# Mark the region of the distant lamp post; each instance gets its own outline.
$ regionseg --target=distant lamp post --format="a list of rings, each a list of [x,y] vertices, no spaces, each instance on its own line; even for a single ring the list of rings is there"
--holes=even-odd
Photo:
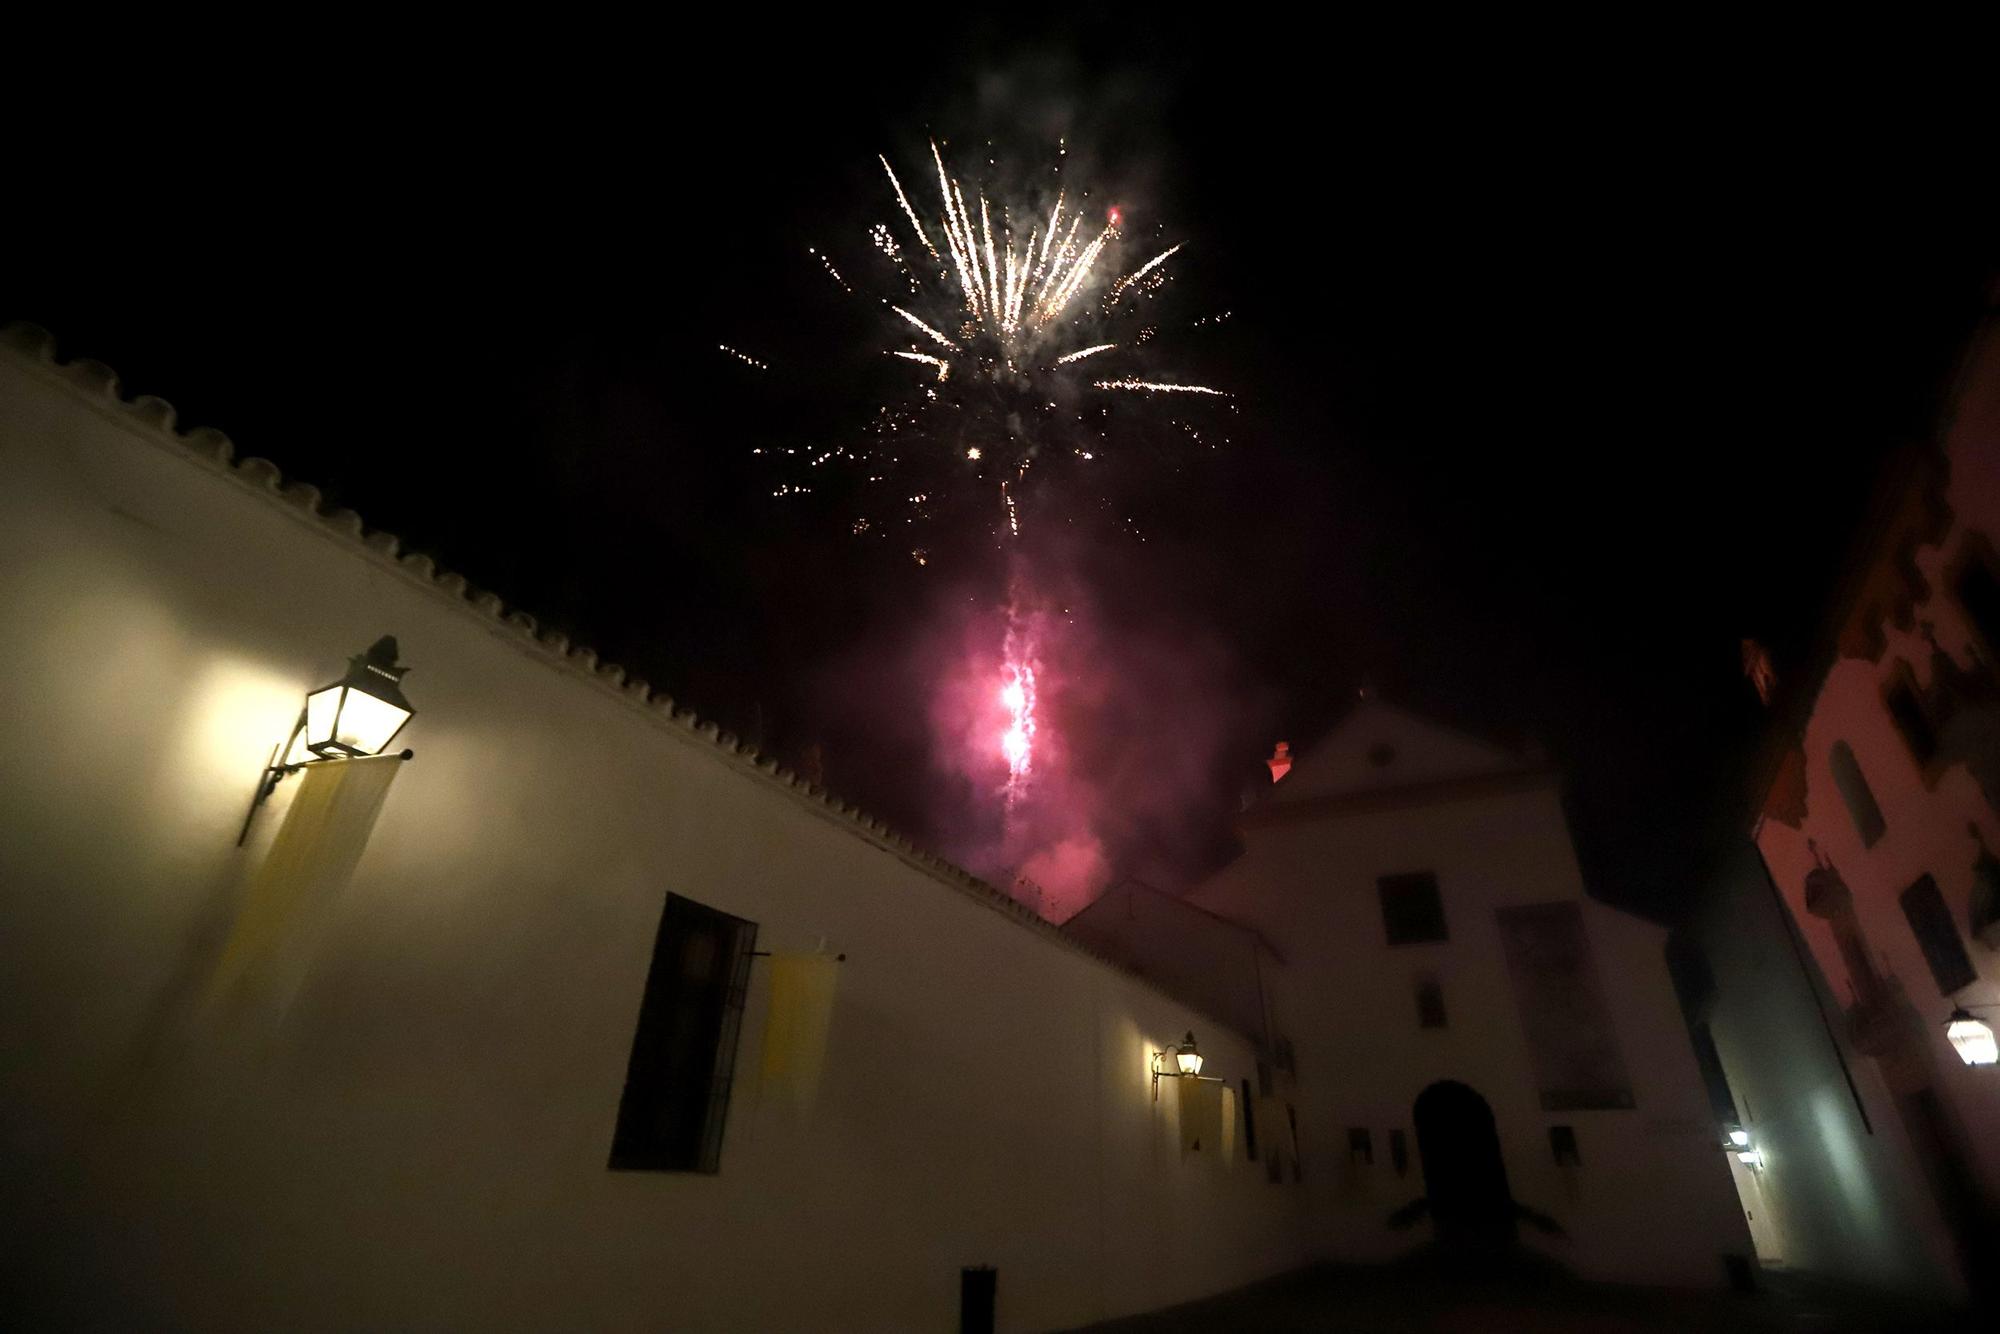
[[[309,692],[289,739],[266,767],[236,844],[243,845],[255,814],[284,778],[310,764],[375,756],[384,753],[415,713],[399,684],[410,669],[398,663],[399,649],[394,636],[383,636],[362,653],[350,657],[348,670],[340,679]]]
[[[1159,1080],[1163,1077],[1172,1078],[1199,1078],[1204,1061],[1199,1051],[1191,1030],[1183,1041],[1153,1055],[1151,1065],[1153,1096],[1157,1101]]]
[[[1990,1066],[2000,1062],[2000,1045],[1990,1024],[1971,1013],[1968,1009],[1961,1007],[1954,1010],[1946,1023],[1946,1035],[1965,1064],[1971,1066]]]

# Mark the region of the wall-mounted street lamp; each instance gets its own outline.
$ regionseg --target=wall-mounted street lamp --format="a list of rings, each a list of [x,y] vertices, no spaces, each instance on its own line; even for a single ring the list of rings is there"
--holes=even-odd
[[[402,677],[410,670],[397,662],[399,649],[394,636],[385,636],[349,660],[348,670],[340,679],[309,692],[289,739],[271,755],[236,844],[243,845],[257,809],[268,799],[281,780],[310,764],[374,756],[384,753],[415,712],[399,688]]]
[[[1175,1078],[1199,1078],[1204,1061],[1199,1051],[1191,1030],[1182,1042],[1154,1053],[1151,1059],[1153,1098],[1157,1102],[1159,1081],[1162,1077]]]
[[[1965,1064],[1971,1066],[1990,1066],[2000,1063],[2000,1045],[1990,1024],[1974,1015],[1969,1008],[1962,1006],[1955,1009],[1946,1023],[1946,1035]],[[1981,1006],[1972,1008],[1988,1009],[1997,1007]]]
[[[1727,1143],[1725,1149],[1734,1153],[1739,1162],[1754,1170],[1762,1168],[1764,1161],[1762,1151],[1753,1145],[1750,1133],[1739,1124],[1732,1123],[1727,1130]]]

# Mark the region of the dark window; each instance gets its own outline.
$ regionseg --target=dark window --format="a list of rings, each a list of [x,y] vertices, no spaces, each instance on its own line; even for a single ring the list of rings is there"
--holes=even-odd
[[[1373,1166],[1372,1133],[1368,1128],[1350,1128],[1347,1133],[1348,1137],[1350,1162],[1362,1166]]]
[[[1831,750],[1830,761],[1834,781],[1865,847],[1872,847],[1886,831],[1886,822],[1849,744],[1843,740],[1835,743]]]
[[[1246,1154],[1249,1161],[1258,1161],[1254,1102],[1251,1085],[1248,1078],[1242,1078],[1241,1083],[1243,1124],[1245,1137]]]
[[[1992,567],[1975,554],[1969,557],[1953,584],[1955,594],[1973,627],[1984,641],[1989,665],[1996,665],[1994,661],[2000,654],[2000,581]]]
[[[1424,977],[1417,981],[1415,994],[1420,1026],[1424,1028],[1443,1028],[1448,1025],[1441,986],[1435,978]]]
[[[1580,1166],[1580,1154],[1574,1127],[1569,1125],[1553,1125],[1548,1128],[1550,1146],[1556,1163],[1560,1166]]]
[[[1909,670],[1906,664],[1885,692],[1885,704],[1894,723],[1920,767],[1927,766],[1936,753],[1938,744],[1935,730],[1924,708]]]
[[[1977,977],[1949,910],[1933,878],[1927,873],[1900,894],[1900,904],[1941,994],[1949,995],[1971,984]]]
[[[961,1269],[961,1315],[960,1334],[992,1334],[996,1327],[997,1272],[992,1266],[978,1266]]]
[[[1299,1143],[1296,1110],[1292,1103],[1286,1102],[1286,1111],[1292,1146],[1292,1167],[1294,1182],[1303,1181],[1302,1163],[1298,1147]]]
[[[670,894],[662,915],[638,1019],[610,1159],[612,1169],[716,1172],[720,1146],[757,925]]]
[[[1392,1166],[1398,1177],[1406,1176],[1409,1164],[1408,1140],[1405,1132],[1400,1129],[1392,1129],[1389,1135],[1389,1144]]]
[[[1377,879],[1388,943],[1393,946],[1448,939],[1437,878],[1431,871],[1383,876]]]

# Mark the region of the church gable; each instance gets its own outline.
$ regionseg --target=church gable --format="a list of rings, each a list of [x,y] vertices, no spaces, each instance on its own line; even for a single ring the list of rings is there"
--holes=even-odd
[[[1520,771],[1526,763],[1525,758],[1379,701],[1370,700],[1359,705],[1322,741],[1300,759],[1271,792],[1271,803],[1280,804],[1403,786]]]

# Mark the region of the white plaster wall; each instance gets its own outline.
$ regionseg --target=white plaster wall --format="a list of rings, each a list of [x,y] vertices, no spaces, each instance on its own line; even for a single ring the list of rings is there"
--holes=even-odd
[[[1305,1254],[1300,1192],[1267,1186],[1260,1171],[1181,1162],[1170,1100],[1149,1101],[1147,1053],[1194,1027],[1216,1075],[1251,1073],[1248,1041],[967,890],[465,604],[162,438],[126,410],[28,357],[0,350],[0,1047],[5,1266],[39,1325],[266,1329],[463,1328],[940,1329],[954,1324],[961,1265],[995,1264],[1003,1328],[1057,1328],[1212,1292],[1294,1266]],[[187,1018],[185,999],[240,887],[247,856],[231,846],[258,771],[310,687],[382,632],[400,636],[418,715],[405,737],[418,757],[401,772],[367,853],[288,1010],[222,1033]],[[719,1176],[611,1173],[604,1166],[655,926],[669,890],[760,922],[760,947],[846,950],[821,1102],[807,1124],[794,1124],[755,1087],[766,981],[754,983]]]
[[[1064,924],[1064,932],[1115,958],[1132,964],[1139,972],[1245,1034],[1260,1035],[1265,1029],[1263,974],[1273,963],[1268,950],[1261,950],[1254,934],[1240,925],[1221,921],[1183,901],[1154,891],[1121,886],[1107,891]]]
[[[1411,1111],[1418,1093],[1438,1079],[1458,1079],[1479,1091],[1492,1106],[1515,1199],[1560,1221],[1570,1238],[1549,1243],[1524,1226],[1522,1236],[1589,1277],[1707,1287],[1723,1281],[1722,1254],[1751,1252],[1664,961],[1662,930],[1585,898],[1556,792],[1550,788],[1254,827],[1243,856],[1197,893],[1203,906],[1246,920],[1287,945],[1289,966],[1275,976],[1276,1025],[1297,1045],[1303,1148],[1322,1234],[1334,1255],[1380,1259],[1425,1240],[1429,1230],[1390,1231],[1383,1216],[1423,1192]],[[1546,1112],[1541,1108],[1494,913],[1496,907],[1579,899],[1636,1099],[1635,1110]],[[1383,873],[1434,870],[1444,902],[1449,941],[1391,948],[1386,944],[1376,880]],[[1443,985],[1448,1027],[1421,1029],[1414,1000],[1415,978],[1434,973]],[[1580,1171],[1558,1169],[1548,1145],[1547,1126],[1573,1125],[1583,1159]],[[1372,1129],[1376,1163],[1358,1172],[1346,1166],[1346,1128]],[[1392,1127],[1410,1135],[1410,1177],[1396,1179],[1386,1145]]]
[[[1920,1182],[1907,1140],[1901,1133],[1873,1064],[1845,1047],[1840,1006],[1816,976],[1803,970],[1762,867],[1748,850],[1727,868],[1699,918],[1699,937],[1717,986],[1707,1021],[1738,1111],[1766,1160],[1761,1172],[1738,1174],[1745,1209],[1765,1208],[1787,1265],[1874,1286],[1950,1299],[1959,1293],[1947,1238]],[[1865,1121],[1856,1094],[1868,1109]]]

